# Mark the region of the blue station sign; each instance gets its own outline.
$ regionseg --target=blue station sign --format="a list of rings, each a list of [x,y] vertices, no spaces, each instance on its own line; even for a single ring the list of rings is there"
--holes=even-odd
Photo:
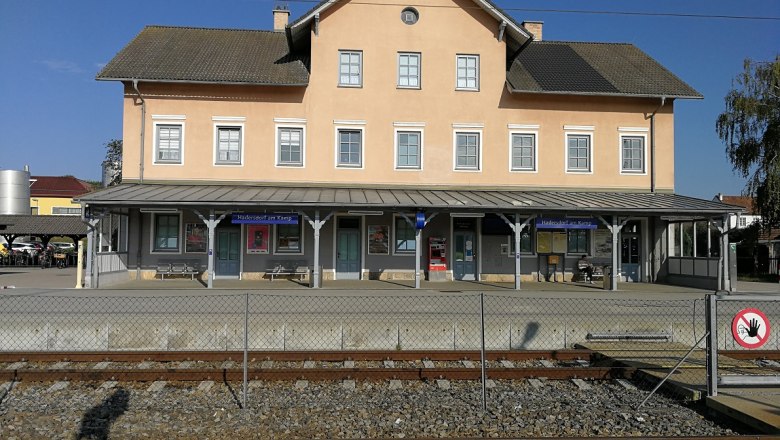
[[[231,224],[274,224],[293,225],[298,224],[298,214],[290,213],[264,213],[260,214],[244,213],[239,214],[232,214]]]
[[[545,218],[536,218],[535,224],[537,229],[598,229],[598,220],[590,218],[555,218],[547,217]]]

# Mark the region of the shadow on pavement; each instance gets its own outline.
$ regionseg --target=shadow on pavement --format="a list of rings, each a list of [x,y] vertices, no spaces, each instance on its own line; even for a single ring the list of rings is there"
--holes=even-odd
[[[111,424],[117,420],[129,407],[129,392],[123,388],[119,388],[113,394],[108,397],[100,404],[93,407],[84,414],[81,421],[76,439],[108,439]]]

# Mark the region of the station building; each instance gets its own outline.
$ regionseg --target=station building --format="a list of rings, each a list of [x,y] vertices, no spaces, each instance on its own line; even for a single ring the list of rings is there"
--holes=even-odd
[[[702,99],[698,92],[632,44],[545,41],[541,22],[519,22],[487,0],[428,0],[407,6],[372,0],[358,2],[325,0],[291,22],[287,8],[274,9],[274,30],[147,26],[105,66],[96,79],[121,82],[124,91],[123,184],[79,198],[86,218],[94,227],[90,277],[107,281],[154,277],[159,262],[197,261],[210,287],[214,278],[262,279],[277,267],[310,266],[314,285],[330,279],[447,280],[510,282],[570,280],[577,275],[577,260],[586,254],[595,265],[608,267],[613,289],[620,282],[665,282],[715,288],[729,287],[725,219],[742,208],[715,201],[690,198],[674,192],[674,106],[678,99]],[[698,239],[698,256],[675,255],[676,242]],[[693,221],[705,231],[688,238],[680,224]],[[109,247],[101,237],[105,222],[118,238]]]

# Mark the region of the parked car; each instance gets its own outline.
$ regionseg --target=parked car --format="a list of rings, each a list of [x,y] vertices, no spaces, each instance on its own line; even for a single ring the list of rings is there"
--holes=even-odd
[[[12,242],[12,248],[13,252],[26,252],[33,256],[42,250],[42,246],[40,244],[34,243],[16,242]]]
[[[75,246],[74,243],[66,242],[50,242],[49,245],[54,247],[55,249],[59,249],[65,251],[71,251],[75,250]]]

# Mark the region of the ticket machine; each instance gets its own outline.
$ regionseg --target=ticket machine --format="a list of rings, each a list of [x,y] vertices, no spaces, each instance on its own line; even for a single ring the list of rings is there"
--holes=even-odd
[[[446,281],[447,259],[446,238],[431,237],[429,238],[428,273],[428,281]]]

